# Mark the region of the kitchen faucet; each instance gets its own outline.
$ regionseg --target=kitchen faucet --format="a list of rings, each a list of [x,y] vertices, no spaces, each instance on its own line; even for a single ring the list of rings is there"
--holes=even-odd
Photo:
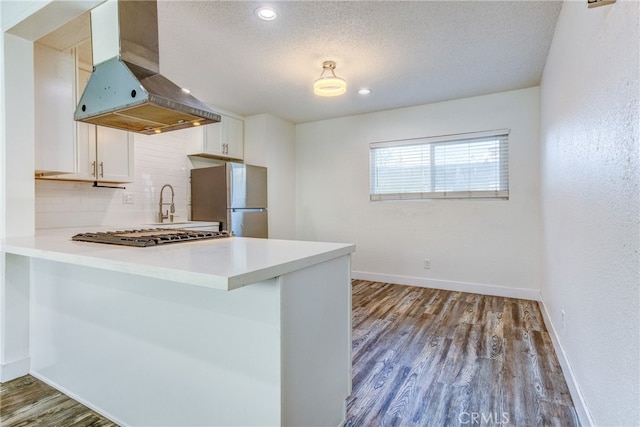
[[[174,191],[173,187],[169,184],[165,184],[162,188],[160,194],[159,207],[159,211],[157,214],[157,223],[163,223],[163,220],[168,218],[172,223],[174,219],[175,208],[174,199]],[[171,190],[171,203],[163,203],[163,192],[166,186]],[[163,213],[163,205],[170,205],[170,209],[167,210],[166,213]]]

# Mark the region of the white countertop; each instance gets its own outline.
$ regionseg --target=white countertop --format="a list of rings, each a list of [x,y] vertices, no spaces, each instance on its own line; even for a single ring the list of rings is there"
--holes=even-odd
[[[77,233],[110,230],[120,230],[124,228],[87,227],[82,229],[70,228],[39,230],[34,237],[10,237],[0,241],[0,250],[7,253],[121,272],[223,290],[230,290],[271,278],[355,252],[354,244],[234,237],[168,244],[145,248],[96,243],[71,241],[71,237]]]

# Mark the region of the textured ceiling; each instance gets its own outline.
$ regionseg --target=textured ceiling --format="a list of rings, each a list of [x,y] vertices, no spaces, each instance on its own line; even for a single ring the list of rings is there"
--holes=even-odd
[[[539,83],[561,6],[559,1],[346,1],[291,1],[273,2],[160,0],[158,7],[160,31],[161,72],[178,84],[190,88],[196,97],[215,106],[243,115],[269,113],[297,123],[434,102],[535,86]],[[349,85],[347,94],[333,98],[321,98],[313,94],[312,83],[321,73],[323,60],[333,60],[337,62],[336,74],[345,79]],[[258,20],[253,11],[264,4],[277,9],[278,19],[268,22]],[[357,95],[357,89],[368,86],[373,92],[367,96]]]

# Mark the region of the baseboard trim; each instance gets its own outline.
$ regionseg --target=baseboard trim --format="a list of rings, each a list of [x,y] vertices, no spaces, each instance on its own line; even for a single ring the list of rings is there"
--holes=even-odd
[[[547,309],[542,299],[539,303],[545,325],[550,336],[565,378],[568,387],[581,425],[585,427],[589,427],[596,426],[588,409],[582,393],[565,352]]]
[[[75,394],[64,387],[44,376],[43,376],[33,371],[29,373],[34,377],[64,394],[95,412],[106,418],[116,424],[120,426],[127,426],[127,424],[112,415]]]
[[[4,364],[0,364],[0,382],[7,382],[25,375],[29,374],[30,364],[30,358],[26,357],[15,361]]]
[[[402,285],[407,285],[462,292],[477,293],[487,295],[534,300],[539,302],[544,322],[551,338],[577,413],[581,425],[587,427],[593,427],[595,424],[589,412],[585,401],[563,347],[539,291],[520,288],[511,288],[492,285],[462,282],[438,280],[407,276],[400,276],[358,271],[352,271],[352,278],[358,280],[365,280]]]
[[[404,285],[408,285],[445,290],[473,293],[495,296],[532,300],[537,301],[541,300],[540,292],[536,290],[520,288],[514,288],[484,284],[429,279],[417,277],[391,275],[358,271],[352,271],[352,279],[365,280]]]

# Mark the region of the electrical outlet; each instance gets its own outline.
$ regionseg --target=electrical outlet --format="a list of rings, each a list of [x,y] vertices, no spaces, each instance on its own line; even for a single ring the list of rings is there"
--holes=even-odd
[[[129,205],[135,204],[134,203],[134,194],[130,192],[123,192],[122,195],[122,204]]]
[[[429,259],[425,259],[424,262],[424,269],[430,269],[431,267],[431,261]]]

